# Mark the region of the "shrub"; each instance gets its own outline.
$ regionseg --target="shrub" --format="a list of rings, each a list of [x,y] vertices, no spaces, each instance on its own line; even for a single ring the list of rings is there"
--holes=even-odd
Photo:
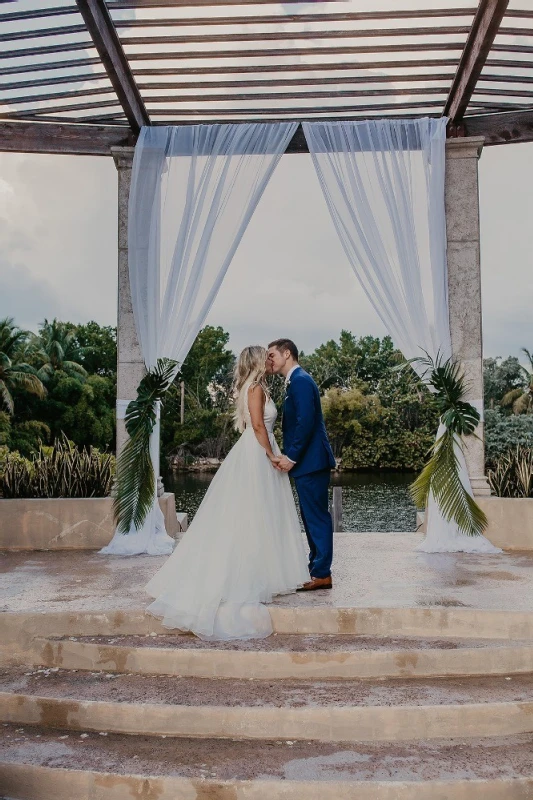
[[[492,410],[485,410],[485,437],[486,459],[488,466],[495,468],[498,459],[518,445],[533,447],[533,415],[505,415],[498,409]]]
[[[493,469],[488,469],[488,478],[491,488],[495,495],[502,497],[533,497],[533,447],[518,446],[498,458]]]
[[[108,496],[111,492],[116,460],[111,454],[104,454],[92,447],[80,450],[64,436],[55,441],[53,448],[41,446],[30,462],[16,453],[7,453],[4,470],[0,478],[0,487],[4,498],[47,498],[60,497],[71,498]]]

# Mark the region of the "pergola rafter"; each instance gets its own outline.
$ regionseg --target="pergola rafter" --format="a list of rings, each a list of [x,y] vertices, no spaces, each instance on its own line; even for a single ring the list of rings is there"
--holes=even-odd
[[[443,114],[449,117],[452,125],[456,125],[461,123],[488,55],[493,45],[510,0],[481,0],[472,25],[448,98],[445,105]],[[533,31],[528,31],[529,35],[533,35]],[[511,35],[521,35],[515,33]]]
[[[5,105],[1,113],[0,149],[16,149],[16,136],[20,146],[37,153],[41,136],[43,152],[75,152],[105,154],[118,143],[133,142],[141,126],[149,124],[191,124],[199,122],[306,119],[365,119],[448,115],[452,121],[448,135],[483,134],[489,144],[533,140],[530,116],[533,96],[533,9],[507,9],[508,0],[480,0],[478,7],[399,9],[389,0],[390,10],[352,11],[336,0],[322,0],[315,11],[296,0],[283,12],[269,0],[125,0],[76,0],[76,4],[61,6],[42,0],[42,7],[0,12],[0,95]],[[305,141],[299,131],[288,152],[305,152]]]
[[[150,119],[121,44],[104,0],[75,0],[110,80],[133,132],[138,133],[143,125],[150,125]]]

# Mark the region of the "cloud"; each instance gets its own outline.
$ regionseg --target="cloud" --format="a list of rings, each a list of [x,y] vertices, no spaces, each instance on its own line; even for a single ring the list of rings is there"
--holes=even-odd
[[[18,325],[22,328],[37,331],[37,323],[46,318],[62,317],[62,305],[52,286],[45,280],[37,278],[22,264],[13,264],[0,260],[1,291],[0,296],[0,318],[13,317]]]
[[[116,324],[117,251],[116,218],[117,179],[112,158],[101,158],[12,154],[2,153],[0,157],[0,174],[2,181],[4,204],[0,229],[0,253],[4,265],[0,274],[0,307],[5,307],[13,268],[25,276],[24,283],[28,288],[25,306],[22,295],[17,295],[22,305],[20,323],[34,328],[43,317],[59,314],[62,318],[80,322],[95,319],[104,324]],[[42,298],[30,296],[30,292],[39,292],[41,287],[44,293]],[[11,292],[17,288],[11,284]]]

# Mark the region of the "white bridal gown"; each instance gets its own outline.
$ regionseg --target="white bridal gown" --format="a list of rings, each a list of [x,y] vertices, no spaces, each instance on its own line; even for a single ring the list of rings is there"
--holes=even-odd
[[[191,525],[169,558],[147,585],[146,590],[156,600],[147,608],[150,613],[161,618],[163,626],[192,632],[203,639],[221,640],[263,638],[273,633],[269,610],[262,604],[270,602],[273,596],[293,590],[309,579],[307,555],[288,476],[274,469],[252,430],[245,386],[245,430],[224,461],[211,483]],[[264,410],[264,419],[274,453],[280,452],[272,433],[277,415],[276,405],[268,398]]]

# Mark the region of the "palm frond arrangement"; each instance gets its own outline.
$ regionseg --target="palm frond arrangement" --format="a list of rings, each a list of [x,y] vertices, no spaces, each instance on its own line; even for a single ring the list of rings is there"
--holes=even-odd
[[[488,525],[487,517],[462,484],[457,449],[463,447],[461,436],[473,435],[480,420],[480,414],[473,406],[463,400],[466,390],[466,382],[458,363],[450,359],[444,360],[439,353],[434,361],[426,352],[425,357],[419,357],[408,360],[394,370],[416,363],[423,368],[421,376],[434,391],[434,398],[441,420],[446,429],[431,448],[429,460],[418,477],[410,487],[413,500],[418,508],[425,508],[431,491],[442,514],[447,521],[454,521],[461,532],[471,536],[481,535]]]
[[[177,362],[167,358],[158,360],[156,367],[149,371],[140,382],[137,392],[137,398],[128,404],[125,419],[126,430],[129,437],[117,461],[117,468],[114,503],[114,513],[118,529],[122,534],[127,534],[133,524],[136,530],[140,528],[152,506],[155,496],[155,477],[150,455],[150,436],[156,423],[156,403],[161,400],[171,383],[175,373]]]

